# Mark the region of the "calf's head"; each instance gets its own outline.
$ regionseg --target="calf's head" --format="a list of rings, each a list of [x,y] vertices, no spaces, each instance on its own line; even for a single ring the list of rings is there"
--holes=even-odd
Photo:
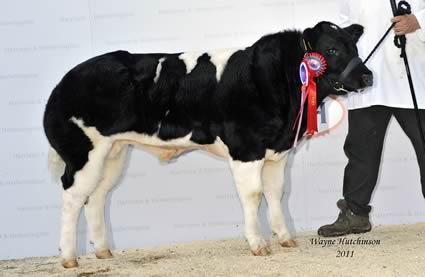
[[[328,66],[322,78],[321,87],[325,90],[327,94],[335,94],[339,95],[348,93],[350,91],[359,91],[373,84],[373,78],[372,73],[363,63],[359,57],[356,44],[363,33],[363,26],[355,24],[345,28],[341,28],[336,25],[329,22],[320,22],[315,27],[306,29],[303,33],[303,43],[306,51],[317,52],[325,58]]]

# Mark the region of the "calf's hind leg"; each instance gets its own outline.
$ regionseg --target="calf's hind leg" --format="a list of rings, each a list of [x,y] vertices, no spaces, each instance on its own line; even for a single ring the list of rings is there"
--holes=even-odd
[[[76,258],[76,234],[79,215],[82,207],[89,197],[95,190],[102,176],[104,161],[111,148],[111,142],[106,139],[97,141],[93,149],[88,154],[88,160],[82,168],[73,174],[73,182],[71,186],[64,190],[63,195],[63,201],[60,244],[62,264],[65,268],[69,268],[78,266]],[[72,164],[68,161],[66,167],[72,168]],[[68,169],[68,176],[70,171],[73,171]]]
[[[128,146],[122,146],[116,143],[109,154],[105,161],[103,169],[103,176],[94,192],[89,197],[88,202],[84,207],[86,219],[88,224],[91,241],[94,245],[96,257],[101,259],[113,257],[110,251],[107,238],[107,231],[106,229],[104,212],[105,208],[105,201],[108,191],[114,186],[122,171],[126,158],[128,150]]]

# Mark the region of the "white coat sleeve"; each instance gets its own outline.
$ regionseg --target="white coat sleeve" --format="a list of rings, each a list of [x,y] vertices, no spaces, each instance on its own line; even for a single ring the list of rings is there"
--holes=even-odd
[[[414,14],[416,17],[419,23],[420,27],[421,28],[417,30],[416,33],[421,41],[425,42],[425,9],[421,9],[421,10],[415,12]]]
[[[350,17],[350,9],[349,0],[343,0],[339,1],[339,19],[338,25],[343,28],[348,26],[352,24]]]

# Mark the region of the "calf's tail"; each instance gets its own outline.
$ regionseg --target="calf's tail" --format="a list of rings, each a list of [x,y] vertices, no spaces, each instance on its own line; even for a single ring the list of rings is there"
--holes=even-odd
[[[65,167],[65,164],[63,160],[58,154],[52,147],[49,147],[48,156],[48,166],[49,174],[50,172],[52,178],[55,182],[59,182],[61,176],[63,175]]]

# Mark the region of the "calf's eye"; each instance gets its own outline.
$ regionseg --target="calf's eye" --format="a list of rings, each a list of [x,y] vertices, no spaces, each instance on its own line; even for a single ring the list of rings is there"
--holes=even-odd
[[[334,48],[329,48],[328,50],[327,48],[327,53],[331,55],[336,55],[337,54],[337,50]]]

